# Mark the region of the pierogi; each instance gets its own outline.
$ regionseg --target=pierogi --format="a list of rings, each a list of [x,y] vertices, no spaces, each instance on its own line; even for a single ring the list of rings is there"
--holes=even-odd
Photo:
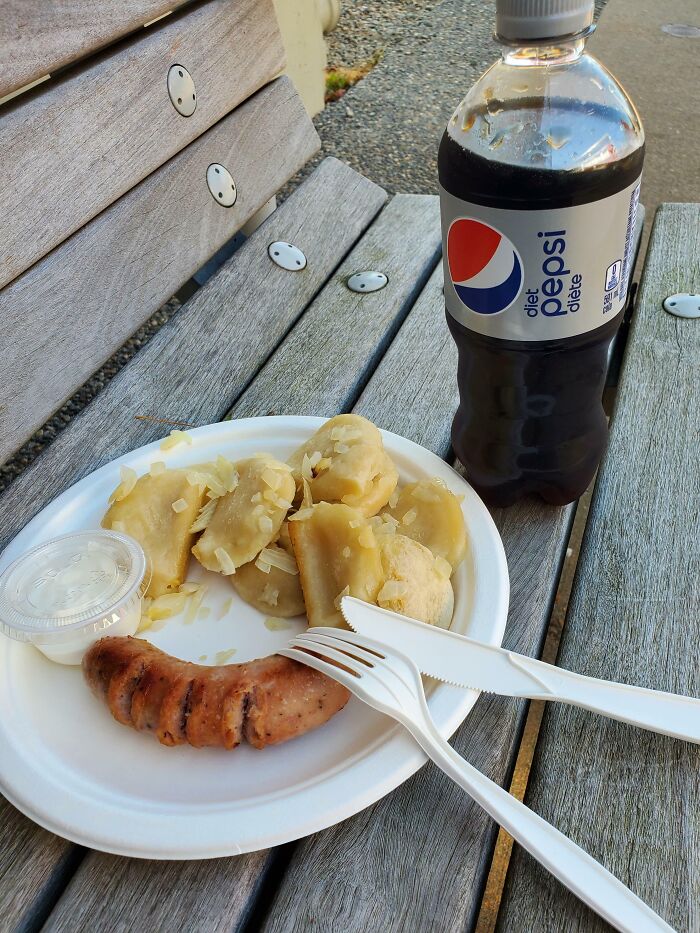
[[[300,573],[300,579],[309,625],[345,627],[339,606],[341,596],[350,595],[374,604],[383,582],[381,555],[374,533],[367,519],[359,512],[344,504],[321,502],[299,513],[289,524],[289,531]]]
[[[231,575],[240,567],[255,559],[262,549],[275,540],[285,519],[295,493],[295,485],[289,466],[266,454],[237,462],[238,484],[233,491],[217,498],[213,514],[192,552],[202,566],[209,570]]]
[[[164,470],[156,475],[146,474],[136,480],[132,470],[132,483],[127,476],[112,494],[113,501],[102,521],[102,527],[129,534],[141,545],[150,563],[151,579],[146,596],[157,597],[176,591],[186,578],[190,552],[195,536],[190,530],[203,503],[205,491],[204,487],[189,485],[186,469]]]
[[[240,567],[229,579],[236,591],[245,601],[265,614],[285,618],[301,615],[306,611],[299,576],[299,572],[288,531],[288,524],[284,522],[277,542],[263,549],[255,560]]]
[[[344,414],[330,419],[309,438],[289,459],[300,496],[307,481],[313,502],[343,503],[368,516],[376,514],[388,501],[398,482],[398,474],[393,462],[384,449],[381,433],[370,421],[358,415]]]
[[[397,532],[413,539],[427,548],[435,555],[444,558],[454,569],[465,557],[467,546],[466,530],[460,500],[438,478],[408,484],[401,489],[395,505],[387,507],[381,514],[392,516],[398,523]]]
[[[450,581],[451,567],[443,558],[437,557],[427,548],[400,533],[377,535],[381,555],[384,583],[377,595],[377,605],[387,609],[426,623],[449,628],[454,605],[454,595]]]

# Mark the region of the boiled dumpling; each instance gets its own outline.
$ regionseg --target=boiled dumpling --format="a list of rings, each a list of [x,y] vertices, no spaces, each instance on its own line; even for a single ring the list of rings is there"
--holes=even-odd
[[[290,458],[298,491],[303,493],[304,479],[308,484],[313,502],[342,502],[369,516],[376,514],[388,501],[397,484],[398,476],[395,466],[384,450],[381,434],[377,427],[360,415],[344,414],[330,419],[303,445]]]
[[[289,466],[269,456],[256,456],[236,463],[239,480],[235,489],[215,500],[216,506],[204,532],[192,551],[196,558],[205,568],[229,575],[234,573],[236,569],[255,559],[262,549],[276,539],[294,496],[295,487]]]
[[[349,595],[374,603],[383,581],[382,563],[376,537],[367,519],[359,512],[345,505],[322,502],[297,514],[300,518],[290,520],[289,530],[298,566],[308,619],[310,626],[345,626],[339,608],[340,596]]]
[[[306,611],[299,578],[299,572],[288,531],[288,523],[282,525],[281,533],[277,543],[264,548],[255,560],[242,566],[229,578],[236,591],[245,601],[264,613],[284,618],[300,615]]]
[[[189,484],[186,469],[163,469],[155,475],[146,474],[134,482],[135,474],[131,474],[131,482],[125,487],[128,477],[113,494],[114,501],[102,520],[103,527],[128,534],[140,543],[150,563],[152,576],[147,595],[154,598],[177,590],[185,579],[194,536],[190,530],[204,499],[204,487]]]
[[[445,559],[454,568],[464,559],[467,547],[466,529],[460,501],[438,478],[408,484],[402,489],[395,505],[384,510],[382,515],[388,515],[398,521],[397,532],[415,540],[429,549],[432,553]]]
[[[387,609],[426,623],[448,628],[451,621],[454,604],[454,596],[450,578],[451,568],[443,558],[435,557],[431,551],[417,542],[401,534],[390,534],[377,536],[385,581],[377,596],[377,605]]]

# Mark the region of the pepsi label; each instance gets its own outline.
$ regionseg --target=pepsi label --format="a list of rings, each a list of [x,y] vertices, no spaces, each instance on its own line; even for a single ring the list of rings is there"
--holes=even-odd
[[[538,341],[567,338],[593,330],[615,317],[624,306],[632,259],[633,241],[641,176],[628,187],[607,198],[575,206],[548,210],[510,210],[483,206],[456,198],[441,187],[445,297],[447,311],[464,327],[490,337],[519,341]]]

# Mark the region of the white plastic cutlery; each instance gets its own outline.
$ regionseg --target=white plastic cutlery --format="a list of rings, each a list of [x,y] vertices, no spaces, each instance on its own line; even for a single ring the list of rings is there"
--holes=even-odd
[[[399,650],[412,659],[423,673],[455,685],[503,695],[564,702],[655,732],[700,744],[700,699],[597,679],[579,674],[407,618],[351,597],[343,597],[340,610],[353,630]]]
[[[428,708],[418,667],[408,658],[378,642],[353,632],[329,628],[315,628],[296,636],[290,643],[290,648],[279,653],[305,664],[344,684],[349,690],[372,707],[392,717],[405,726],[428,756],[558,879],[608,922],[624,933],[674,932],[669,925],[605,868],[572,841],[463,759],[437,731]]]

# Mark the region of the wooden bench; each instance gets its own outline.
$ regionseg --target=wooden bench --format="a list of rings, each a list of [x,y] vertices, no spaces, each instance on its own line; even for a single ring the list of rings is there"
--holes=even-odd
[[[20,60],[36,66],[17,72],[23,81],[62,65],[61,76],[0,109],[4,185],[0,195],[3,224],[0,307],[3,324],[0,458],[10,457],[162,303],[185,285],[191,297],[0,496],[1,546],[58,493],[102,464],[167,432],[160,420],[199,425],[222,419],[276,413],[328,415],[353,410],[450,458],[450,424],[456,401],[456,352],[444,322],[438,198],[400,194],[387,203],[386,192],[336,160],[327,159],[199,289],[191,278],[317,150],[318,139],[289,80],[275,77],[282,66],[281,44],[269,0],[216,0],[190,5],[141,32],[133,29],[173,4],[130,0],[98,26],[81,18],[59,35],[27,32]],[[497,829],[480,808],[431,765],[388,797],[337,827],[277,850],[203,862],[148,862],[87,851],[39,828],[4,801],[0,802],[0,927],[4,930],[301,930],[413,931],[473,929],[493,851]],[[533,500],[494,514],[506,547],[513,589],[505,646],[536,656],[541,651],[575,508],[555,509]],[[458,749],[489,776],[508,785],[527,708],[521,701],[483,695],[453,741]],[[197,107],[191,117],[180,116],[167,96],[166,77],[171,65],[185,65],[196,85]],[[213,162],[228,167],[238,188],[235,206],[223,208],[207,188],[206,171]],[[270,241],[294,242],[309,260],[300,274],[280,269],[267,255]],[[346,277],[359,269],[380,269],[390,278],[386,289],[364,297],[347,290]]]

